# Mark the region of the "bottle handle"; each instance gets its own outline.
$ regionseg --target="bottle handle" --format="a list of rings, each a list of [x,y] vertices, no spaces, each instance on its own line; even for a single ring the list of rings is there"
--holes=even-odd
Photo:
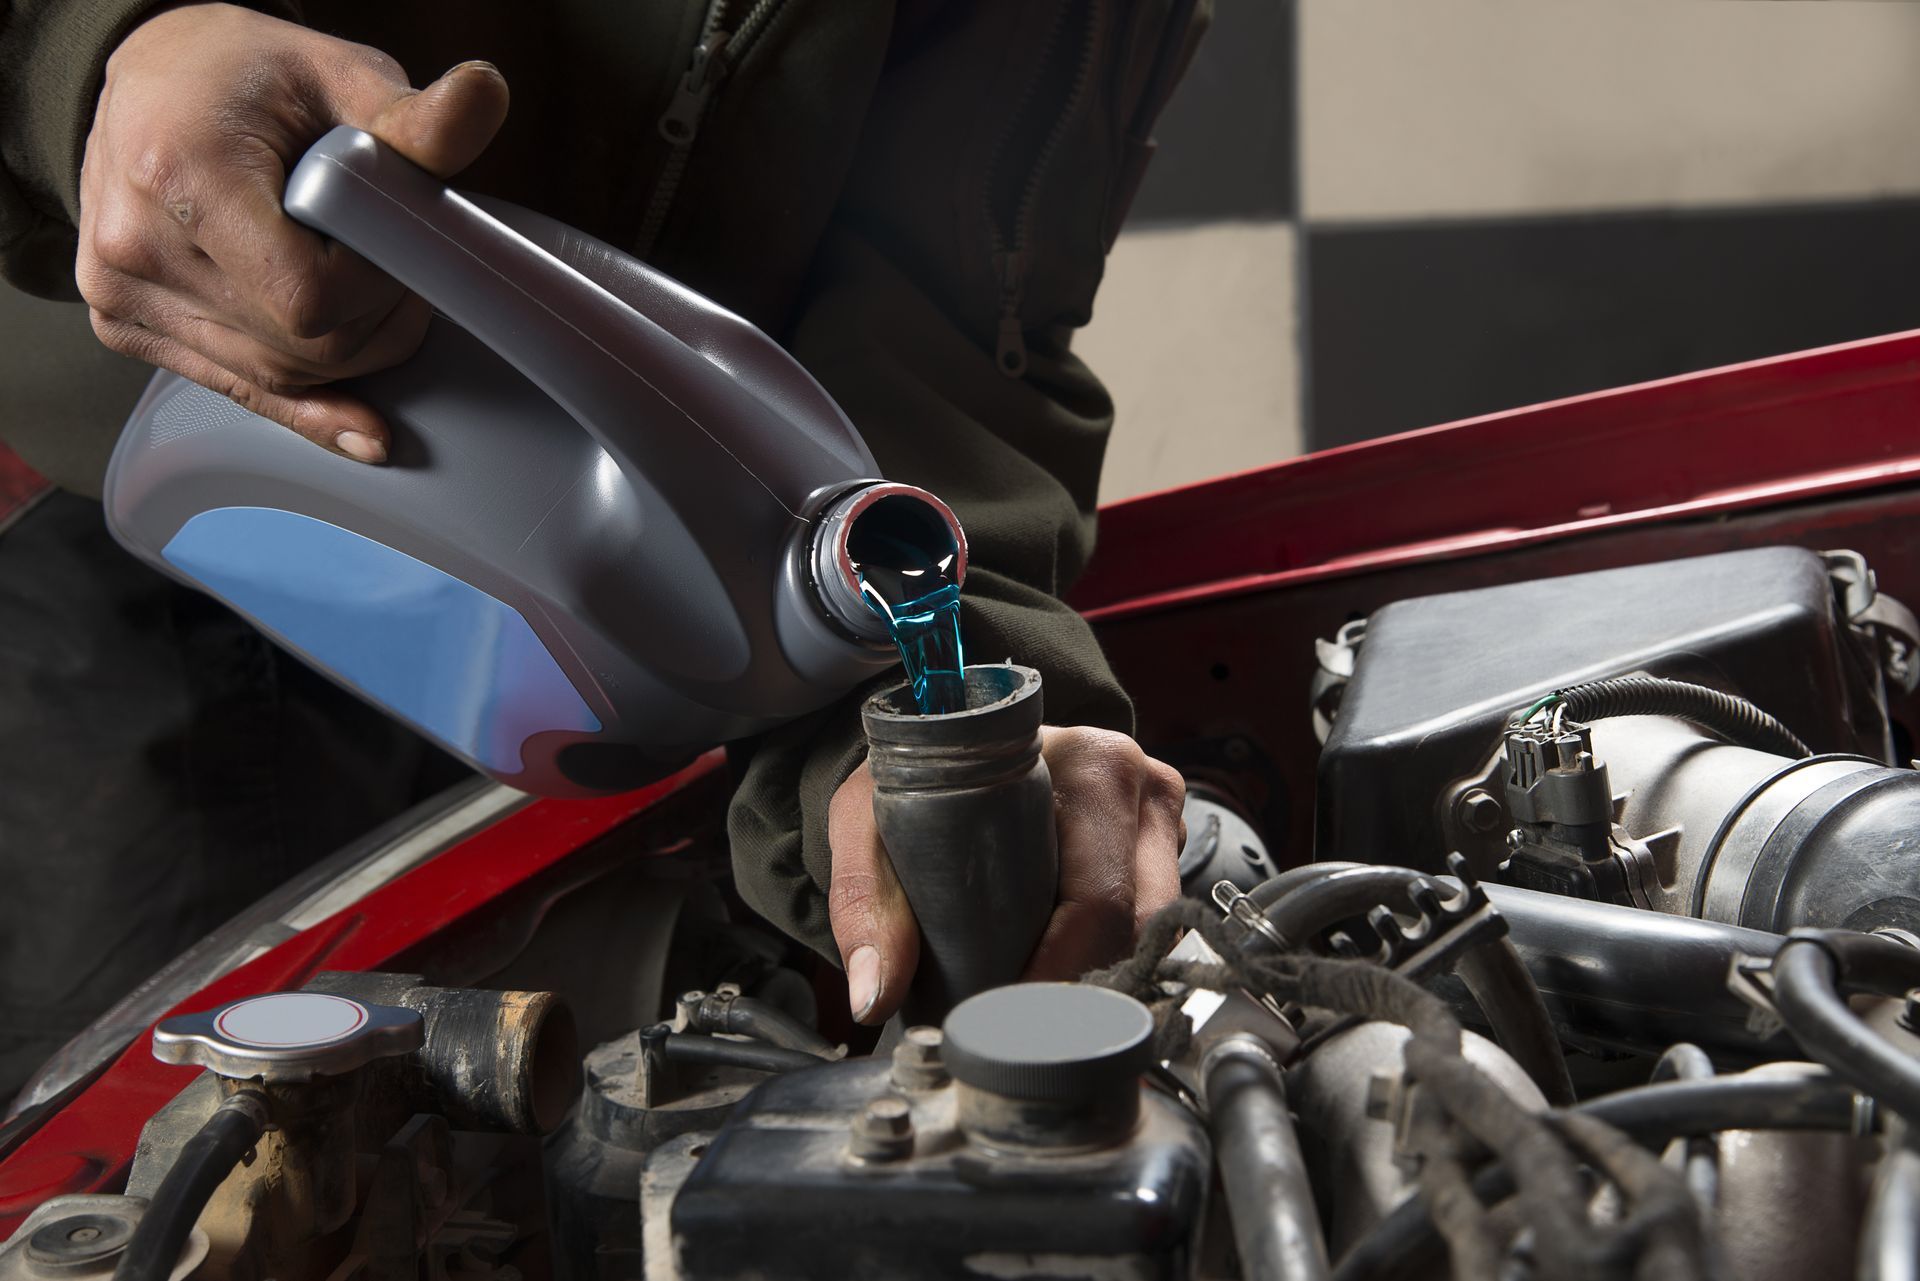
[[[501,356],[567,412],[623,469],[643,477],[700,476],[708,487],[728,475],[760,490],[796,518],[814,485],[804,473],[794,477],[768,476],[711,425],[725,423],[732,430],[764,421],[767,410],[746,387],[648,316],[363,131],[341,125],[315,143],[290,173],[283,202],[288,216],[361,254]]]

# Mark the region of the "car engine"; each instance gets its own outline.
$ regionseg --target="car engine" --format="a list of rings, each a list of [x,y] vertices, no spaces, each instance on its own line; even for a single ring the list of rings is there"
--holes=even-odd
[[[161,1022],[151,1052],[202,1074],[149,1120],[122,1193],[52,1197],[0,1249],[0,1278],[773,1280],[816,1277],[1042,1278],[1770,1278],[1920,1277],[1920,778],[1900,712],[1920,681],[1920,626],[1856,552],[1769,545],[1395,598],[1294,649],[1290,731],[1317,739],[1310,813],[1288,808],[1265,741],[1145,741],[1189,776],[1181,900],[1150,925],[1133,956],[1071,984],[1011,983],[917,1010],[874,1037],[830,1009],[834,979],[729,901],[715,796],[691,796],[648,838],[677,852],[606,873],[417,959],[422,973],[320,973],[303,987]]]

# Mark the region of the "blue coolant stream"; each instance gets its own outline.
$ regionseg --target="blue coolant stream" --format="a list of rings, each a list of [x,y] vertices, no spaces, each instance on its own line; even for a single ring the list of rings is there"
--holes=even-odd
[[[920,713],[926,716],[965,711],[964,655],[960,629],[960,587],[951,579],[957,557],[952,552],[930,553],[913,543],[878,533],[865,538],[856,566],[866,604],[885,622],[899,652]]]
[[[870,606],[886,620],[911,684],[918,710],[925,716],[965,710],[964,656],[959,624],[961,599],[957,585],[946,585],[916,600],[889,609],[872,594],[866,595]]]

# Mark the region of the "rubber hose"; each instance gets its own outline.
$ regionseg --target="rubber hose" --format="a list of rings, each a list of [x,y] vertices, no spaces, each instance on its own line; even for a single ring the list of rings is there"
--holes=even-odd
[[[1249,1038],[1229,1039],[1209,1053],[1203,1088],[1221,1181],[1225,1191],[1243,1281],[1326,1281],[1330,1269],[1313,1192],[1277,1067],[1263,1047]]]
[[[664,1054],[669,1061],[710,1066],[728,1066],[769,1073],[780,1073],[818,1066],[823,1060],[806,1052],[765,1044],[728,1040],[712,1036],[675,1032],[664,1039]]]
[[[1841,963],[1822,939],[1796,935],[1781,948],[1772,965],[1775,1010],[1807,1054],[1901,1116],[1911,1126],[1920,1125],[1920,1062],[1897,1049],[1853,1013],[1840,993]]]
[[[1304,864],[1284,871],[1256,886],[1248,895],[1257,907],[1265,909],[1302,886],[1336,872],[1365,867],[1370,865],[1347,861],[1330,861]]]
[[[1685,1177],[1689,1189],[1703,1213],[1710,1213],[1718,1201],[1718,1143],[1712,1137],[1692,1136],[1685,1140]],[[1650,1083],[1658,1084],[1669,1080],[1711,1080],[1716,1073],[1710,1056],[1698,1046],[1684,1042],[1671,1045],[1655,1064]]]
[[[1855,1089],[1836,1077],[1771,1077],[1733,1076],[1701,1081],[1685,1080],[1633,1088],[1584,1102],[1571,1109],[1620,1128],[1642,1145],[1658,1150],[1677,1138],[1732,1130],[1853,1132],[1863,1119]],[[1446,1252],[1421,1195],[1403,1201],[1348,1251],[1335,1270],[1334,1281],[1411,1281],[1442,1274]],[[1482,1167],[1473,1180],[1474,1193],[1483,1204],[1494,1205],[1514,1194],[1514,1179],[1504,1165]]]
[[[775,1046],[830,1060],[838,1057],[840,1048],[823,1035],[769,1003],[744,995],[725,1002],[721,1015],[701,1030],[748,1036]]]
[[[1742,698],[1709,687],[1651,676],[1627,676],[1575,685],[1556,692],[1568,719],[1585,722],[1621,716],[1660,715],[1686,720],[1710,730],[1734,744],[1784,756],[1811,757],[1812,749],[1776,718]]]
[[[1552,1106],[1565,1106],[1575,1099],[1570,1075],[1544,1000],[1509,939],[1471,949],[1456,962],[1455,970],[1479,1004],[1497,1041],[1533,1079]],[[1411,891],[1425,885],[1444,898],[1459,891],[1426,874],[1402,867],[1350,865],[1304,880],[1264,909],[1266,917],[1283,940],[1298,947],[1338,922],[1358,917],[1379,905],[1411,901]]]
[[[1567,1061],[1543,998],[1510,939],[1502,937],[1470,949],[1457,960],[1454,970],[1486,1017],[1496,1042],[1529,1074],[1552,1107],[1572,1106],[1575,1094]]]
[[[113,1281],[165,1281],[172,1276],[183,1248],[209,1200],[246,1153],[255,1147],[266,1127],[268,1115],[264,1096],[257,1091],[242,1090],[224,1100],[195,1134],[182,1147],[172,1167],[163,1178],[136,1227],[113,1274]]]

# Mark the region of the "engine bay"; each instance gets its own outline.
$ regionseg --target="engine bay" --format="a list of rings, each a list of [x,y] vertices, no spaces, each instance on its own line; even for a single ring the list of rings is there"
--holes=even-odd
[[[0,1277],[731,1279],[801,1277],[1055,1278],[1913,1276],[1920,1267],[1920,1003],[1920,876],[1910,722],[1920,627],[1899,599],[1920,590],[1920,562],[1882,498],[1388,570],[1096,620],[1114,665],[1141,702],[1141,742],[1189,780],[1184,895],[1126,961],[1074,984],[1015,984],[968,997],[933,1022],[859,1030],[812,956],[754,924],[727,884],[723,771],[709,767],[512,900],[420,941],[374,972],[320,968],[288,990],[172,1018],[130,1048],[198,1072],[147,1119],[122,1187],[42,1199],[0,1249]]]

